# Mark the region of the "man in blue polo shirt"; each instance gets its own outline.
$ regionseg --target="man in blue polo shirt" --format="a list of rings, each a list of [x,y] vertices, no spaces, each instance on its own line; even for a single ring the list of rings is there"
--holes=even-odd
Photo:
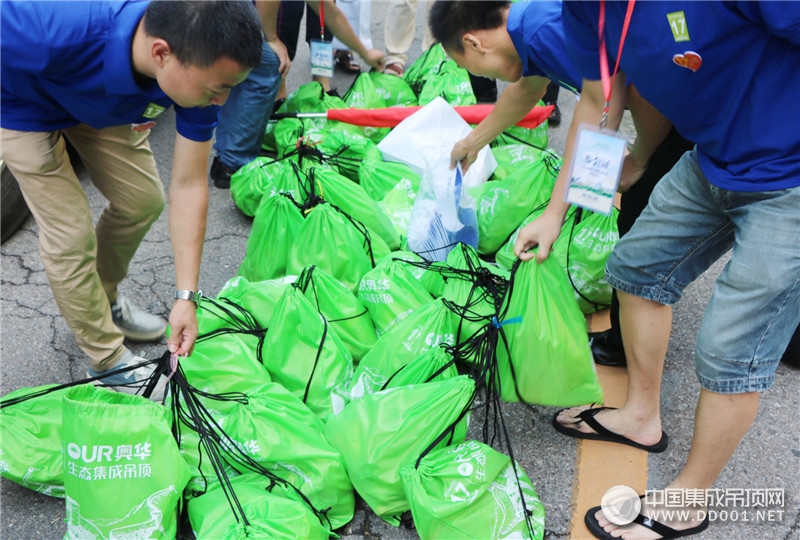
[[[695,357],[700,389],[692,445],[685,467],[667,489],[700,491],[711,488],[756,416],[760,393],[771,386],[777,364],[800,320],[800,99],[800,3],[792,2],[565,2],[563,14],[568,45],[585,81],[568,137],[565,161],[570,163],[580,122],[599,124],[606,99],[601,76],[598,30],[602,25],[608,65],[613,68],[627,27],[618,69],[683,135],[697,143],[657,185],[643,214],[614,250],[607,265],[607,278],[619,292],[629,380],[626,404],[619,409],[581,407],[561,411],[553,418],[556,429],[570,436],[637,444],[646,450],[667,439],[661,428],[659,390],[672,319],[671,307],[680,297],[684,288],[729,250],[731,258],[718,278],[698,335]],[[599,538],[658,538],[699,533],[708,525],[704,502],[680,508],[691,521],[664,521],[659,502],[646,497],[635,523],[624,525],[595,506],[586,513],[586,526]],[[521,232],[514,252],[530,260],[529,248],[538,246],[537,260],[545,259],[558,233],[568,206],[562,198],[567,182],[557,183],[547,212]],[[647,156],[630,155],[623,168],[623,181],[634,181]],[[623,99],[612,92],[611,101]]]
[[[166,322],[135,306],[116,291],[141,240],[164,207],[165,196],[146,137],[159,115],[175,104],[177,129],[170,192],[170,227],[176,270],[176,299],[170,314],[171,336],[167,347],[182,356],[191,353],[197,333],[195,304],[205,227],[208,191],[205,172],[219,106],[224,103],[231,88],[243,80],[260,59],[262,36],[257,12],[250,1],[211,1],[47,2],[3,2],[0,31],[2,103],[0,134],[5,162],[14,174],[38,224],[40,252],[58,306],[89,360],[91,377],[106,373],[104,384],[135,394],[154,369],[148,366],[122,371],[143,362],[124,346],[123,339],[148,341],[162,338]],[[88,202],[65,150],[65,136],[78,151],[95,185],[109,201],[94,229]]]

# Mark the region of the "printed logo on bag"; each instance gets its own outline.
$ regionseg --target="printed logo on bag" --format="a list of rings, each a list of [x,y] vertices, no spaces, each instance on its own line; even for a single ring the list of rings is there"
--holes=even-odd
[[[119,445],[115,446],[105,445],[79,445],[73,442],[69,442],[66,447],[67,457],[65,468],[67,473],[84,480],[103,480],[149,478],[152,473],[150,461],[152,457],[152,445],[148,442],[131,445]]]

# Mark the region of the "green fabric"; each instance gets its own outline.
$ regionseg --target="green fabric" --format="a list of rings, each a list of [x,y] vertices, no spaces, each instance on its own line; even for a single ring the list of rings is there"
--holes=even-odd
[[[454,304],[459,311],[463,310],[465,314],[456,338],[456,344],[461,343],[483,328],[497,312],[497,307],[501,302],[502,291],[509,276],[507,271],[482,261],[473,247],[459,242],[448,254],[446,263],[450,268],[469,272],[473,275],[454,272],[445,272],[446,280],[442,297]]]
[[[391,221],[374,200],[369,197],[363,187],[349,180],[331,169],[313,169],[310,178],[314,179],[316,192],[322,196],[325,201],[339,208],[354,219],[362,223],[368,230],[381,238],[391,251],[399,249],[400,242],[399,237]]]
[[[447,539],[471,539],[500,540],[510,538],[530,540],[540,540],[544,537],[545,511],[529,478],[517,463],[515,472],[509,457],[478,441],[471,440],[458,445],[435,449],[423,458],[416,469],[413,465],[402,468],[400,474],[407,499],[410,504],[416,530],[422,540]],[[526,510],[530,512],[531,532],[524,517]]]
[[[287,266],[287,274],[299,275],[306,266],[315,265],[340,281],[353,292],[357,291],[361,279],[373,266],[373,260],[380,260],[376,248],[380,247],[377,235],[370,234],[364,228],[360,230],[346,217],[329,204],[320,204],[312,209],[306,216],[305,220],[292,245]],[[368,254],[372,248],[373,258]]]
[[[401,189],[410,190],[415,194],[419,188],[421,177],[407,165],[399,162],[388,162],[381,160],[365,160],[359,167],[357,180],[371,198],[377,201],[381,201],[402,182]]]
[[[230,305],[226,300],[219,300],[203,298],[196,308],[196,314],[198,325],[198,336],[201,337],[222,329],[233,330],[247,328],[248,330],[258,327],[257,323],[249,318],[248,315],[253,315],[237,308],[237,306]],[[168,338],[171,334],[171,327],[168,325],[167,334]]]
[[[532,164],[523,167],[502,180],[486,182],[471,192],[476,200],[479,235],[478,252],[484,255],[492,255],[497,252],[531,212],[549,200],[558,173],[542,159]]]
[[[306,144],[311,145],[325,156],[325,162],[334,166],[341,175],[355,182],[359,181],[359,171],[361,166],[367,163],[383,162],[382,154],[373,141],[362,135],[346,131],[334,130],[312,135]]]
[[[582,312],[586,314],[590,314],[610,304],[612,289],[605,279],[605,264],[619,237],[617,225],[618,211],[615,207],[609,217],[582,209],[580,222],[576,224],[577,208],[573,206],[567,214],[559,236],[553,245],[550,257],[555,258],[564,269],[569,268],[568,277],[571,281],[575,298]],[[495,255],[496,262],[502,267],[510,269],[516,259],[513,249],[519,232],[519,228]],[[522,222],[520,229],[541,215],[545,209],[544,204]],[[567,258],[569,253],[569,265]]]
[[[461,68],[452,60],[447,60],[440,68],[437,75],[426,80],[419,94],[419,105],[426,105],[437,97],[441,97],[452,106],[458,106],[475,105],[477,101],[472,89],[469,74],[466,69]]]
[[[534,129],[517,126],[512,126],[506,130],[493,141],[490,143],[492,147],[496,146],[522,144],[526,144],[541,149],[547,149],[549,140],[549,134],[548,132],[549,122],[546,120]],[[536,106],[544,106],[543,102],[539,101]]]
[[[63,421],[62,434],[65,478],[67,538],[74,539],[120,537],[124,534],[135,538],[174,539],[177,531],[178,508],[183,490],[189,479],[189,472],[171,432],[169,410],[145,398],[87,385],[70,388],[63,396]]]
[[[8,405],[9,401],[17,399],[56,387],[56,385],[45,385],[40,387],[19,389],[5,395],[0,410],[0,476],[37,492],[54,497],[64,497],[64,468],[61,453],[62,400],[67,389],[57,390],[16,403]]]
[[[293,240],[298,234],[304,223],[303,215],[294,202],[283,196],[264,197],[256,214],[248,239],[246,252],[238,271],[239,275],[251,281],[260,281],[278,278],[286,275],[287,264]]]
[[[334,529],[343,526],[352,519],[355,503],[353,489],[347,474],[342,456],[322,435],[323,425],[313,412],[294,395],[279,384],[270,383],[247,392],[247,403],[237,403],[230,412],[224,425],[225,432],[243,452],[262,466],[300,490],[310,501],[313,506],[320,510],[330,509],[326,515]]]
[[[358,291],[358,298],[369,311],[370,317],[379,336],[401,321],[418,308],[431,302],[433,298],[423,287],[419,280],[408,270],[409,266],[402,261],[394,260],[390,258],[384,260],[373,269],[366,273],[361,280]]]
[[[560,169],[562,160],[560,157],[551,150],[545,150],[528,145],[519,143],[521,144],[511,144],[491,147],[491,151],[497,163],[497,166],[492,174],[491,180],[502,180],[515,173],[532,168],[536,168],[538,163],[544,160],[554,169]],[[557,175],[558,170],[555,170],[553,174]]]
[[[386,107],[395,107],[399,106],[403,107],[414,106],[418,105],[416,95],[413,90],[404,79],[391,74],[387,74],[377,71],[371,71],[367,74],[371,81],[375,91],[384,101]]]
[[[430,270],[414,264],[405,265],[415,278],[419,279],[423,287],[430,294],[435,298],[441,297],[444,290],[445,282],[441,273],[435,270],[439,267],[447,267],[444,263],[435,262],[437,263],[429,263]],[[404,250],[391,253],[388,258],[405,261],[409,263],[423,263],[424,259],[419,255],[411,251]]]
[[[405,72],[403,78],[409,85],[418,97],[424,84],[429,78],[434,77],[438,74],[442,65],[448,61],[447,57],[442,46],[438,43],[434,44],[412,63]]]
[[[501,312],[505,314],[501,322],[509,322],[502,327],[508,344],[508,349],[498,339],[497,352],[498,370],[502,387],[501,398],[507,401],[517,401],[521,398],[526,402],[540,405],[566,407],[603,402],[603,393],[598,381],[587,335],[585,318],[574,301],[573,292],[565,273],[552,255],[540,264],[534,260],[523,263],[518,267]]]
[[[252,314],[260,328],[269,328],[272,315],[283,293],[293,280],[289,278],[281,278],[270,280],[252,282],[241,276],[237,276],[228,280],[217,295],[217,299],[227,299],[241,306]]]
[[[360,372],[360,377],[350,391],[351,400],[359,399],[365,395],[375,393],[382,390],[414,384],[443,380],[455,377],[458,373],[455,363],[451,363],[454,356],[443,347],[434,347],[424,351],[408,363],[389,376],[368,366],[364,367]]]
[[[220,485],[216,485],[205,494],[188,501],[187,511],[192,529],[197,539],[230,540],[294,540],[298,539],[319,540],[328,540],[330,532],[308,506],[292,492],[291,488],[277,486],[270,488],[270,479],[254,473],[247,473],[230,480],[236,497],[240,502],[249,526],[237,520],[232,510],[225,493]]]
[[[346,403],[348,390],[353,371],[352,357],[336,333],[320,316],[316,309],[297,287],[288,287],[274,312],[271,327],[267,333],[264,346],[264,363],[274,381],[280,383],[298,397],[319,417],[324,421],[329,417],[340,412]]]
[[[388,106],[383,97],[377,92],[372,79],[368,73],[361,73],[356,78],[349,89],[342,99],[349,108],[373,109],[382,109]],[[363,127],[365,136],[376,143],[380,142],[389,132],[391,128],[379,128],[368,126]]]
[[[407,240],[409,224],[411,219],[412,210],[416,199],[417,194],[410,181],[406,180],[401,180],[378,204],[379,208],[385,213],[392,223],[401,240],[401,249],[407,248]]]
[[[374,380],[376,372],[386,379],[427,350],[443,344],[454,346],[458,322],[458,317],[449,310],[440,298],[420,307],[381,336],[375,345],[362,359],[355,371],[350,389],[356,388],[361,384],[361,378],[366,377]]]
[[[237,207],[246,215],[250,217],[254,217],[261,202],[262,195],[273,188],[269,187],[278,179],[287,173],[288,164],[282,161],[277,161],[264,157],[260,157],[241,168],[232,176],[230,189],[232,198]]]
[[[311,303],[335,331],[356,362],[362,358],[371,348],[378,339],[368,310],[356,296],[340,282],[322,270],[312,266],[305,268],[298,279],[297,284]]]
[[[399,470],[414,460],[443,433],[447,434],[436,446],[462,442],[465,438],[468,421],[464,413],[470,408],[475,391],[474,381],[465,375],[446,380],[400,387],[368,395],[347,405],[341,414],[330,419],[325,427],[324,435],[343,455],[353,485],[359,494],[377,515],[395,526],[399,524],[399,515],[409,509],[399,477]],[[448,433],[450,426],[456,426]]]

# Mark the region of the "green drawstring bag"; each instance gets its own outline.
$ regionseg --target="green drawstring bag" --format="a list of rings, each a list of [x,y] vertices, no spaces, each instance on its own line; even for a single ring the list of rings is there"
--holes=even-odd
[[[281,384],[298,397],[319,417],[324,421],[332,415],[338,414],[346,404],[349,386],[353,371],[352,357],[338,336],[298,287],[292,286],[286,290],[273,315],[272,325],[265,338],[264,351],[268,353],[264,358],[265,365],[274,381]]]
[[[409,224],[411,220],[411,216],[417,194],[409,180],[401,180],[378,204],[379,208],[385,213],[392,223],[401,241],[401,249],[407,248],[407,241]]]
[[[232,176],[230,189],[232,198],[237,207],[246,215],[250,217],[254,217],[261,202],[263,194],[272,190],[271,185],[283,177],[287,172],[287,163],[280,161],[275,161],[265,157],[260,157],[241,168]],[[290,190],[296,193],[296,189]]]
[[[501,398],[506,401],[523,401],[534,404],[558,407],[566,407],[603,402],[603,393],[598,381],[587,335],[585,319],[574,300],[573,292],[564,271],[552,255],[542,263],[531,261],[521,263],[513,273],[507,295],[501,311],[503,321],[519,321],[503,326],[508,349],[500,339],[496,349],[498,369],[501,383]]]
[[[373,269],[365,274],[361,280],[358,292],[358,298],[367,309],[378,335],[382,334],[401,321],[415,310],[422,306],[430,303],[433,298],[423,287],[419,280],[408,270],[408,266],[401,261],[390,258],[384,260]]]
[[[187,512],[194,535],[199,540],[277,540],[281,539],[290,540],[302,539],[315,540],[327,540],[331,534],[330,529],[324,525],[309,506],[291,488],[272,484],[269,478],[253,473],[246,473],[229,480],[240,509],[234,514],[231,498],[220,484],[213,485],[205,494],[188,501]]]
[[[375,92],[384,100],[386,107],[402,107],[415,106],[418,104],[415,92],[403,78],[377,71],[371,71],[366,74],[371,80]]]
[[[309,173],[309,180],[315,182],[315,188],[325,201],[337,207],[354,219],[364,225],[374,235],[383,240],[390,251],[399,249],[400,242],[399,237],[391,221],[374,200],[370,198],[362,187],[332,170],[318,168]]]
[[[352,485],[349,480],[342,455],[322,436],[324,426],[314,413],[294,395],[279,384],[269,383],[248,393],[246,403],[237,403],[229,413],[224,425],[224,431],[231,440],[253,460],[291,484],[306,496],[314,507],[325,511],[325,515],[333,529],[343,526],[353,518],[355,500]]]
[[[471,440],[458,445],[439,448],[422,457],[417,466],[409,465],[400,470],[400,474],[417,532],[422,540],[447,539],[471,539],[499,540],[511,538],[530,540],[542,540],[544,533],[545,510],[529,478],[518,464],[513,465],[509,457],[478,441]]]
[[[536,169],[540,161],[547,160],[550,166],[560,170],[562,158],[560,157],[551,150],[547,150],[524,144],[510,144],[506,145],[496,146],[490,148],[491,152],[497,163],[496,167],[492,174],[491,180],[502,180],[513,174],[518,174],[531,168]]]
[[[35,491],[54,497],[64,497],[64,472],[60,431],[62,424],[62,404],[63,396],[68,389],[59,389],[55,384],[31,388],[24,388],[8,393],[0,403],[0,476]]]
[[[448,254],[446,264],[451,270],[444,270],[445,284],[442,297],[450,302],[456,312],[463,313],[456,337],[456,344],[461,343],[490,323],[503,299],[509,275],[507,271],[485,262],[480,259],[475,249],[468,245],[459,242]]]
[[[239,275],[251,281],[260,281],[278,278],[286,275],[286,269],[293,240],[298,234],[304,223],[303,215],[294,202],[288,198],[283,196],[265,197],[259,207],[248,238],[246,252],[238,271]]]
[[[605,278],[605,264],[619,237],[617,225],[618,210],[614,208],[609,216],[572,207],[567,214],[559,236],[553,245],[550,257],[556,259],[567,272],[568,280],[573,288],[575,298],[583,314],[590,314],[610,305],[612,289]],[[544,204],[528,217],[495,256],[496,262],[502,267],[511,269],[516,259],[513,249],[520,229],[544,213]]]
[[[189,357],[179,360],[189,384],[200,390],[212,394],[221,394],[231,392],[246,392],[255,385],[265,384],[271,381],[270,375],[258,359],[258,339],[254,336],[233,333],[217,335],[197,341],[193,352]]]
[[[388,247],[375,235],[371,234],[363,224],[356,222],[329,204],[320,204],[309,211],[303,224],[292,245],[287,266],[287,273],[291,275],[299,275],[306,266],[315,265],[344,284],[350,290],[355,293],[362,277],[374,266],[374,262],[389,252]]]
[[[347,106],[351,108],[370,109],[382,109],[388,106],[386,102],[383,98],[376,90],[372,79],[368,73],[362,73],[356,77],[348,91],[344,95],[343,100]],[[363,126],[365,136],[376,143],[380,142],[389,132],[391,128],[380,128],[369,126]]]
[[[348,108],[347,104],[339,97],[329,95],[325,92],[320,83],[313,81],[299,87],[296,91],[289,95],[279,112],[325,112],[330,109],[337,109]],[[306,118],[302,120],[304,132],[342,130],[363,134],[362,128],[337,121],[329,121],[323,117],[321,118]]]
[[[389,330],[380,337],[373,348],[362,358],[352,378],[351,390],[360,386],[362,377],[376,378],[375,372],[380,373],[383,379],[388,379],[397,371],[427,350],[444,344],[454,346],[458,322],[458,318],[445,304],[440,298],[419,308]]]
[[[542,150],[548,148],[549,138],[548,129],[549,123],[547,119],[538,126],[534,128],[526,128],[519,126],[512,126],[499,135],[495,140],[490,143],[492,147],[497,146],[521,144],[525,144]],[[543,102],[539,101],[536,106],[544,106]]]
[[[284,277],[276,279],[252,282],[241,276],[237,276],[227,281],[216,297],[221,300],[227,300],[240,306],[251,313],[260,328],[269,328],[272,314],[286,288],[294,281],[294,277]]]
[[[475,105],[477,101],[472,89],[469,74],[466,69],[460,68],[453,60],[447,60],[440,68],[437,75],[426,80],[419,94],[419,105],[426,105],[437,97],[441,97],[452,106],[458,106]]]
[[[436,298],[441,297],[445,286],[445,281],[440,269],[444,269],[447,265],[444,263],[427,261],[421,256],[411,251],[398,251],[392,253],[387,257],[394,260],[403,261],[407,269],[411,272],[413,276],[419,280],[423,287],[432,297]]]
[[[340,282],[325,272],[313,266],[305,268],[296,283],[300,290],[334,330],[352,356],[353,360],[357,362],[370,350],[377,340],[377,335],[368,310],[356,296]]]
[[[70,388],[63,396],[63,423],[62,432],[67,532],[65,538],[72,539],[130,537],[156,539],[174,539],[177,531],[178,510],[183,490],[189,480],[189,471],[181,456],[171,432],[169,412],[166,408],[142,397],[112,391],[87,385]]]
[[[459,375],[452,354],[446,347],[434,347],[425,351],[392,374],[388,376],[367,366],[362,371],[356,385],[351,388],[350,395],[351,400],[359,399],[365,395],[397,387],[449,379]]]
[[[312,135],[308,139],[307,144],[317,149],[324,157],[324,162],[333,166],[343,176],[354,182],[359,182],[359,171],[362,165],[368,163],[383,162],[382,154],[373,141],[364,136],[346,131],[336,130]]]
[[[475,392],[475,382],[467,376],[458,376],[448,380],[400,387],[365,396],[348,404],[342,412],[328,421],[324,433],[329,442],[343,454],[353,487],[378,516],[395,526],[400,524],[399,516],[410,507],[404,495],[398,471],[406,465],[414,463],[421,453],[432,444],[436,447],[460,443],[465,439],[469,412]]]
[[[559,169],[553,166],[554,158],[544,158],[509,175],[503,180],[486,182],[473,191],[476,200],[478,229],[479,233],[478,252],[483,255],[492,255],[497,252],[520,225],[535,209],[549,200]]]
[[[446,54],[442,46],[438,43],[431,45],[420,57],[418,57],[405,72],[403,78],[418,97],[425,82],[430,78],[437,76],[440,70],[442,65],[448,61]]]
[[[371,198],[376,201],[382,201],[394,189],[396,189],[399,183],[403,182],[403,189],[411,189],[416,194],[419,188],[421,178],[408,165],[398,162],[388,162],[381,160],[367,160],[360,164],[357,180]]]

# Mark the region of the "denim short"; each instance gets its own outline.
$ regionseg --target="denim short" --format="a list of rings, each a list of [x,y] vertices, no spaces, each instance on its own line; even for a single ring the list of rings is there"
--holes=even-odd
[[[620,240],[608,260],[606,274],[609,283],[618,290],[669,306],[679,300],[685,287],[728,251],[732,250],[730,259],[716,282],[699,331],[695,358],[698,378],[703,387],[716,393],[735,394],[766,390],[771,386],[777,365],[800,321],[800,187],[766,192],[735,192],[722,189],[708,182],[697,163],[696,151],[686,152],[675,166],[655,187],[648,205],[631,230]]]

